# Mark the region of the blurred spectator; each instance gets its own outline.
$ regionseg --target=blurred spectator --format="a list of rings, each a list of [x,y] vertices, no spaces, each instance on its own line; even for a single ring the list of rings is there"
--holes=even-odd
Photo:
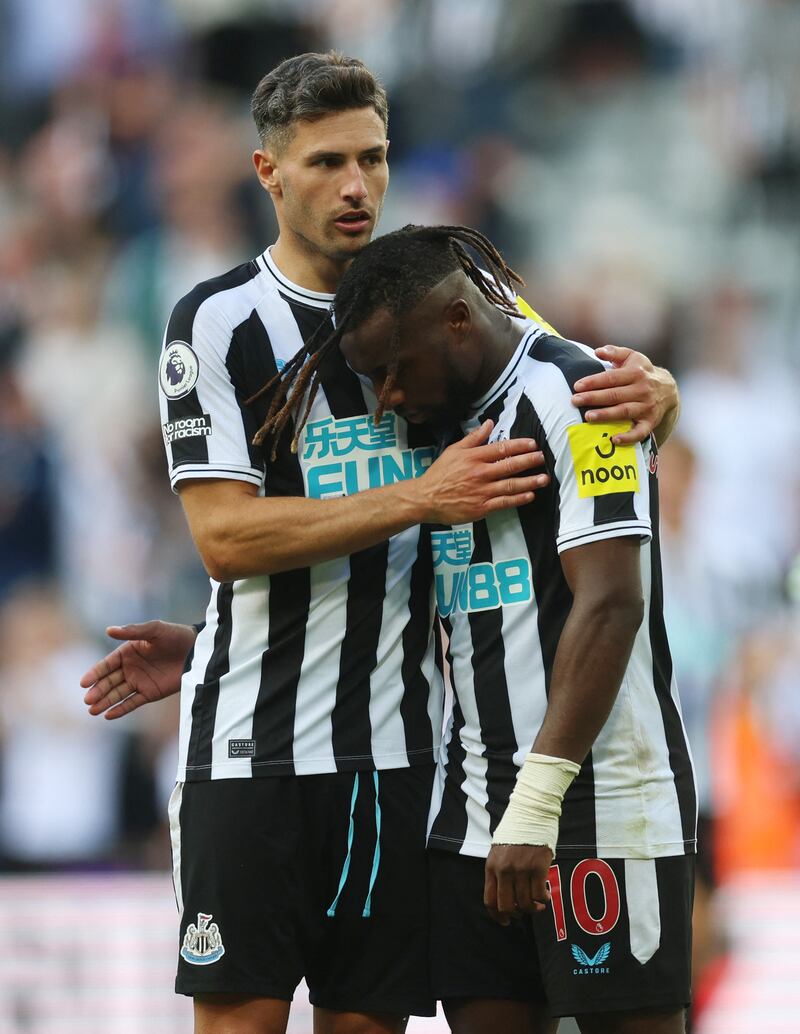
[[[681,429],[697,451],[698,470],[693,501],[692,525],[698,548],[720,588],[716,611],[737,631],[760,621],[780,603],[783,576],[799,544],[800,467],[794,458],[800,454],[800,408],[797,404],[797,384],[790,372],[764,350],[765,333],[763,309],[741,284],[731,283],[702,297],[697,304],[697,325],[689,342],[694,366],[681,383],[683,403]],[[752,430],[745,431],[744,414],[752,414]]]
[[[784,622],[766,625],[746,638],[727,673],[711,727],[715,778],[717,872],[723,880],[747,871],[797,869],[800,864],[800,752],[797,745],[798,722],[798,621],[795,613]]]
[[[729,660],[736,642],[731,629],[724,626],[717,585],[692,525],[690,504],[698,476],[696,452],[687,441],[675,433],[660,451],[658,472],[661,545],[664,587],[664,609],[674,674],[679,689],[682,713],[694,761],[698,799],[698,842],[693,927],[693,981],[696,989],[704,986],[704,976],[724,953],[724,939],[714,902],[717,879],[714,852],[713,762],[709,734],[719,674]]]
[[[30,283],[28,339],[17,366],[20,385],[49,436],[51,454],[58,470],[56,502],[60,573],[69,586],[73,608],[90,626],[103,627],[108,608],[129,607],[144,595],[148,575],[141,568],[147,545],[137,519],[137,504],[130,491],[137,437],[156,419],[151,390],[147,392],[148,372],[135,339],[125,327],[99,321],[96,307],[103,252],[86,254],[70,266],[55,262],[37,269]]]
[[[151,138],[153,200],[160,217],[158,225],[136,237],[122,249],[110,272],[107,311],[114,321],[126,321],[145,344],[148,357],[154,360],[161,348],[164,327],[176,299],[203,280],[241,262],[250,253],[242,212],[237,202],[237,192],[253,175],[246,159],[249,130],[225,102],[202,95],[185,99],[165,116]]]
[[[96,645],[84,638],[54,586],[20,586],[0,611],[0,737],[0,858],[5,869],[37,869],[95,863],[112,857],[120,827],[121,731],[112,727],[100,738],[75,689],[75,676],[93,660]]]
[[[52,521],[53,493],[53,471],[43,432],[20,388],[9,362],[15,331],[9,327],[0,340],[0,604],[17,582],[53,574],[55,561],[53,544],[54,532]]]
[[[718,676],[728,662],[735,643],[733,631],[723,623],[719,584],[715,580],[700,540],[694,533],[689,505],[695,491],[698,475],[696,451],[684,438],[674,434],[659,453],[660,522],[666,622],[675,674],[680,693],[682,710],[696,769],[699,809],[706,823],[712,816],[710,748],[707,733]]]

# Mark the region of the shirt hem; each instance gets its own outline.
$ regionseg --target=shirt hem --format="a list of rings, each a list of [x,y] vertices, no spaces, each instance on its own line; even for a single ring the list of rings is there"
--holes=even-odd
[[[600,540],[638,535],[643,543],[652,540],[652,530],[649,522],[639,521],[629,521],[624,523],[603,524],[595,525],[559,536],[556,541],[557,549],[559,554],[571,548]]]
[[[437,763],[440,750],[436,747],[407,753],[375,756],[353,756],[319,759],[302,759],[267,761],[252,761],[246,769],[242,764],[242,759],[233,759],[200,766],[180,766],[176,779],[180,782],[193,782],[224,778],[258,778],[285,775],[318,775],[357,771],[376,771],[401,769]]]
[[[177,490],[177,485],[183,480],[204,478],[246,481],[260,487],[264,484],[264,475],[253,468],[232,465],[228,467],[221,467],[206,465],[178,465],[170,474],[170,483],[173,491]]]
[[[642,845],[614,845],[580,844],[558,845],[555,857],[587,857],[641,859],[651,859],[665,857],[678,857],[696,853],[696,839],[681,841]],[[428,848],[445,850],[477,858],[486,858],[492,845],[488,843],[477,843],[473,841],[464,841],[454,837],[447,837],[441,834],[428,834]]]

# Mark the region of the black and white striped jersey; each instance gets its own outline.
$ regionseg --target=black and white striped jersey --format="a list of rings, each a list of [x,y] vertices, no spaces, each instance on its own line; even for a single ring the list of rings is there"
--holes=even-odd
[[[495,514],[476,524],[431,532],[437,604],[448,634],[454,702],[440,756],[429,829],[429,845],[475,856],[487,855],[492,834],[506,806],[518,770],[543,721],[556,649],[572,602],[558,554],[576,546],[618,536],[637,536],[641,542],[641,568],[646,616],[638,632],[623,683],[611,713],[564,801],[558,846],[559,854],[631,857],[657,857],[693,852],[696,821],[693,776],[664,627],[657,525],[657,457],[654,445],[615,447],[609,437],[623,425],[589,425],[570,401],[575,380],[603,368],[591,350],[548,333],[530,321],[512,360],[463,427],[467,431],[489,417],[496,421],[492,439],[533,436],[544,450],[552,483],[527,507]]]
[[[400,768],[436,760],[441,736],[442,688],[434,634],[430,531],[414,527],[375,547],[308,568],[225,583],[212,582],[205,627],[197,641],[191,667],[182,681],[178,780],[321,773],[343,770]],[[425,434],[388,412],[376,427],[372,419],[377,400],[336,353],[323,364],[321,386],[295,454],[290,450],[291,430],[280,441],[275,462],[269,459],[270,442],[263,449],[250,444],[268,409],[267,397],[247,407],[245,401],[275,375],[328,316],[332,296],[307,291],[286,280],[268,253],[196,288],[177,304],[169,321],[160,366],[160,396],[163,431],[173,487],[188,478],[236,479],[255,484],[261,495],[334,498],[421,474],[433,460],[434,447]]]

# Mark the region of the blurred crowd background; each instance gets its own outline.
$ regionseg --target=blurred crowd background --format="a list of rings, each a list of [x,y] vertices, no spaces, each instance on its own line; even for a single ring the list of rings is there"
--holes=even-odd
[[[108,648],[104,626],[155,617],[201,621],[209,590],[166,475],[155,394],[155,364],[170,307],[194,284],[262,251],[276,233],[270,202],[257,186],[249,157],[257,142],[249,114],[249,94],[266,70],[291,53],[335,48],[361,58],[382,76],[390,96],[391,178],[382,231],[411,222],[466,222],[489,234],[527,281],[526,299],[565,335],[588,343],[633,345],[674,371],[682,388],[683,418],[661,458],[662,524],[668,617],[676,669],[700,781],[702,846],[697,921],[697,973],[708,985],[726,945],[714,916],[713,888],[743,871],[796,868],[800,854],[800,3],[786,0],[0,0],[0,870],[7,872],[167,868],[164,816],[175,767],[176,702],[152,705],[114,724],[87,717],[77,679]]]

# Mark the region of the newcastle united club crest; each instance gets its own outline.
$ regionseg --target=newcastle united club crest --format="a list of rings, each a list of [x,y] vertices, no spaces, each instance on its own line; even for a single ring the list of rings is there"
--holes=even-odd
[[[186,932],[180,952],[181,956],[188,962],[195,965],[207,965],[215,962],[222,957],[225,951],[217,923],[210,923],[213,915],[198,913],[197,925],[191,922]]]

